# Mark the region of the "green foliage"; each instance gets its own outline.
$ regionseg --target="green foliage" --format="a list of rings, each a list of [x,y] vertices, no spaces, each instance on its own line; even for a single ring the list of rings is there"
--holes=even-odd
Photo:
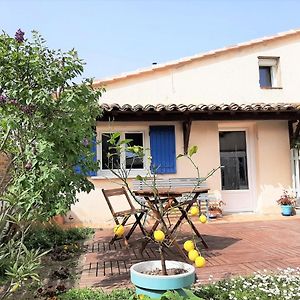
[[[102,93],[101,89],[96,91],[92,89],[91,81],[86,80],[81,84],[76,84],[72,81],[83,72],[83,61],[79,59],[75,50],[64,53],[60,51],[51,50],[46,47],[43,38],[34,31],[32,41],[19,42],[5,34],[0,35],[0,115],[1,119],[0,138],[3,142],[0,152],[5,154],[11,159],[12,163],[10,170],[12,177],[9,185],[6,190],[8,195],[20,195],[25,191],[21,198],[17,197],[4,197],[4,201],[17,206],[27,213],[26,217],[46,219],[54,215],[66,212],[76,200],[76,192],[81,191],[89,192],[93,187],[92,183],[84,176],[74,172],[75,166],[79,166],[84,174],[98,169],[98,163],[94,161],[93,154],[90,149],[95,134],[92,127],[96,125],[96,119],[100,114],[98,100]]]
[[[59,300],[123,300],[127,300],[134,294],[133,290],[129,289],[115,290],[110,293],[106,293],[102,291],[94,289],[86,288],[82,288],[84,289],[72,289],[58,297]]]
[[[53,225],[49,226],[41,227],[36,227],[30,230],[28,235],[26,235],[24,242],[28,249],[47,249],[54,248],[60,246],[72,244],[80,240],[86,239],[94,233],[94,230],[90,228],[75,228],[63,229],[58,226]]]
[[[299,291],[300,281],[300,269],[291,269],[289,268],[285,270],[281,270],[279,273],[275,274],[263,272],[259,272],[255,275],[251,277],[240,277],[222,281],[209,285],[198,287],[195,291],[196,295],[205,299],[224,300],[235,300],[239,299],[252,300],[273,300],[300,299]]]
[[[98,162],[94,162],[94,155],[91,151],[92,142],[95,136],[94,128],[96,124],[96,119],[101,114],[98,101],[104,89],[94,90],[90,80],[84,80],[80,85],[73,82],[76,77],[82,74],[84,64],[74,49],[64,53],[60,50],[52,50],[47,48],[45,41],[37,32],[33,32],[31,40],[24,39],[24,33],[19,29],[14,38],[4,33],[0,35],[0,156],[8,159],[9,163],[0,179],[0,244],[1,272],[5,274],[11,279],[9,289],[0,299],[6,297],[13,287],[15,289],[24,283],[28,278],[35,279],[35,273],[39,260],[38,252],[28,251],[24,246],[23,241],[27,226],[37,220],[44,221],[55,215],[65,213],[77,201],[76,193],[81,191],[90,192],[94,187],[85,175],[98,169]],[[17,262],[13,265],[3,263],[9,257]],[[75,166],[80,166],[81,174],[75,173]]]

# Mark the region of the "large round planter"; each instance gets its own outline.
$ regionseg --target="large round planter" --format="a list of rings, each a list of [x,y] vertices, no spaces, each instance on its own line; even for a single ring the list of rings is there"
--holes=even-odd
[[[177,268],[186,270],[187,272],[182,274],[172,275],[151,275],[141,273],[157,269],[161,269],[161,261],[155,260],[157,261],[147,261],[135,264],[131,266],[130,271],[131,281],[136,287],[136,295],[144,295],[155,298],[158,298],[164,293],[168,290],[174,290],[178,291],[182,295],[186,295],[182,289],[183,288],[189,288],[195,281],[195,268],[191,265],[183,262],[175,261],[166,261],[166,268],[168,269]]]
[[[290,216],[292,215],[293,207],[292,205],[281,205],[281,212],[283,216]]]

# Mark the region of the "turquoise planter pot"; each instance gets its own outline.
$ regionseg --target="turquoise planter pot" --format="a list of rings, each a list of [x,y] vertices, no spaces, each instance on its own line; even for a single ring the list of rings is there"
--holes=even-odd
[[[132,265],[130,269],[131,282],[136,286],[136,295],[141,295],[142,294],[154,298],[158,298],[164,293],[168,290],[174,290],[178,291],[181,295],[185,295],[183,288],[188,288],[194,283],[195,279],[195,268],[191,265],[182,262],[176,261],[166,261],[166,269],[176,268],[180,268],[186,270],[187,272],[183,274],[165,276],[157,275],[149,275],[141,273],[157,269],[161,269],[161,261],[147,261]]]
[[[283,216],[291,216],[292,214],[293,206],[289,205],[281,205],[281,211]]]

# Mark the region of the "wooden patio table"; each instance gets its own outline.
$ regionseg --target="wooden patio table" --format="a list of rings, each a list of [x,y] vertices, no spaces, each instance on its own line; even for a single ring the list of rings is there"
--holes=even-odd
[[[173,244],[178,250],[181,255],[186,259],[186,256],[182,249],[178,244],[176,240],[173,235],[176,230],[185,218],[195,233],[201,241],[205,248],[209,247],[189,217],[188,213],[193,204],[197,201],[198,196],[202,193],[206,193],[210,190],[207,188],[194,188],[190,187],[166,188],[159,188],[154,189],[146,188],[139,190],[134,190],[133,193],[137,196],[144,197],[149,207],[155,216],[156,220],[149,233],[152,236],[157,227],[161,224],[165,230],[168,237],[173,240]],[[178,208],[181,214],[177,221],[173,227],[169,228],[168,227],[164,219],[164,215],[172,207]],[[177,198],[181,197],[185,194],[193,194],[192,199],[185,201],[179,201]],[[163,217],[159,212],[159,199],[163,200]],[[142,247],[141,251],[143,251],[150,240],[146,240]]]

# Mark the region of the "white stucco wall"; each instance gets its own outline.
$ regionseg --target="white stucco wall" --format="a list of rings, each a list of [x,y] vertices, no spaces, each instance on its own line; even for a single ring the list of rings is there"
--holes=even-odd
[[[300,95],[298,89],[300,82],[300,68],[296,67],[300,65],[300,37],[290,37],[277,41],[266,42],[262,44],[238,50],[231,51],[181,66],[168,69],[164,71],[156,71],[152,73],[138,76],[109,83],[106,86],[107,91],[99,101],[106,103],[133,104],[153,104],[162,103],[166,104],[173,103],[198,104],[243,103],[266,102],[300,102]],[[281,85],[282,89],[261,89],[259,85],[258,56],[267,56],[280,57],[280,69]]]

